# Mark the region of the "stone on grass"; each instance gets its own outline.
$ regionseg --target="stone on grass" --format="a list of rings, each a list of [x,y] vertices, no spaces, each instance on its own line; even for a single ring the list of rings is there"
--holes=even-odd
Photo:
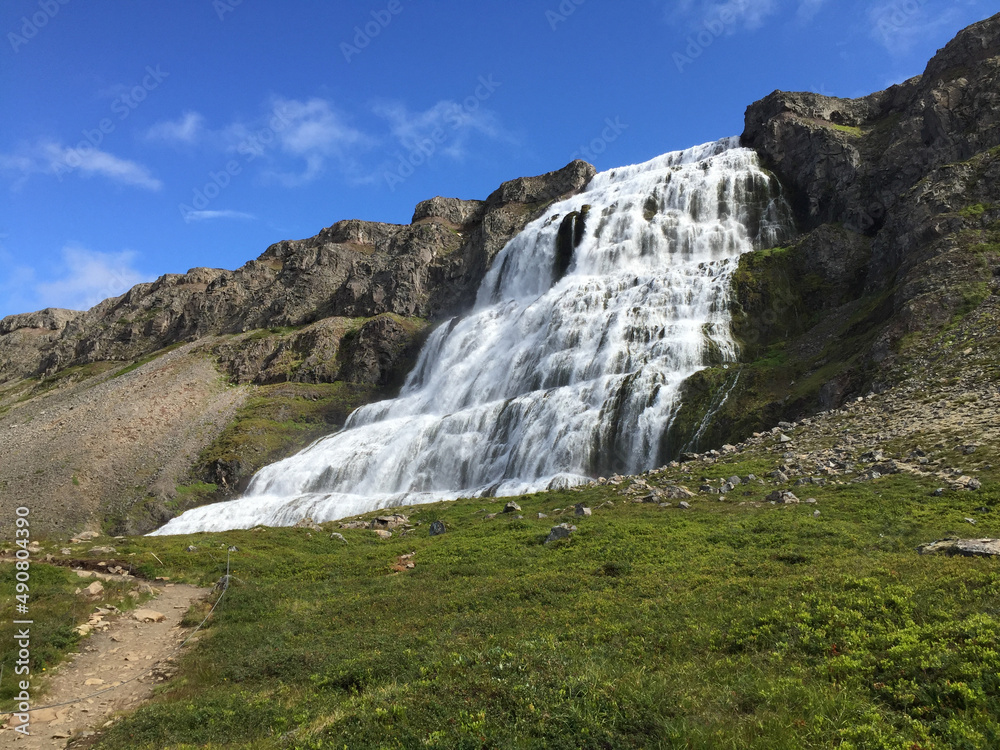
[[[1000,556],[1000,539],[989,538],[969,539],[950,538],[921,545],[917,550],[922,554],[943,554],[951,556]]]
[[[502,513],[511,513],[520,511],[521,507],[517,503],[513,501],[508,501],[504,507]]]
[[[545,542],[546,544],[563,539],[568,538],[572,532],[576,531],[578,527],[565,523],[552,527]]]
[[[783,504],[798,504],[800,501],[794,494],[788,491],[776,490],[766,497],[766,501]]]
[[[374,532],[379,538],[384,539],[388,539],[392,537],[392,532],[387,530],[381,529],[375,529]]]
[[[102,594],[104,590],[103,583],[96,581],[84,589],[84,591],[88,596],[98,596]]]
[[[584,504],[580,503],[575,506],[575,516],[588,516],[592,515],[592,510],[588,507],[584,506]]]
[[[346,538],[341,534],[337,532],[333,532],[330,536],[330,540],[338,540],[344,543],[347,542]]]
[[[408,523],[408,517],[402,514],[396,513],[388,516],[380,516],[375,518],[371,523],[371,529],[376,530],[390,530]]]
[[[435,536],[444,534],[446,530],[445,524],[441,520],[437,520],[431,523],[429,531],[430,536]]]

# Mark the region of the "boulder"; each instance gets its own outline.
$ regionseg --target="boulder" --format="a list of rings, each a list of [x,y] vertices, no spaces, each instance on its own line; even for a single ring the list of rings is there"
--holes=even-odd
[[[918,549],[921,554],[944,554],[950,556],[1000,556],[1000,539],[989,538],[971,539],[950,538],[936,541],[922,545]]]
[[[578,527],[565,523],[553,527],[545,541],[545,545],[559,540],[568,538],[570,534],[576,531]]]
[[[103,584],[99,581],[95,581],[88,586],[84,589],[84,593],[89,596],[94,597],[100,596],[104,590]]]
[[[372,522],[370,528],[374,530],[389,530],[397,528],[408,523],[408,517],[399,513],[388,516],[380,516],[375,518]]]
[[[437,520],[431,523],[429,531],[430,536],[437,536],[446,533],[446,528],[444,522]]]

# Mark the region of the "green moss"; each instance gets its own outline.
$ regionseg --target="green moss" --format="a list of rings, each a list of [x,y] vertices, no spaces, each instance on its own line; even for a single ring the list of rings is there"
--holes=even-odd
[[[979,219],[983,216],[985,212],[993,208],[992,204],[975,203],[960,210],[960,214],[963,218],[972,219]]]
[[[863,132],[861,128],[857,126],[851,126],[836,124],[829,125],[834,129],[848,134],[854,136],[859,137],[863,135]]]

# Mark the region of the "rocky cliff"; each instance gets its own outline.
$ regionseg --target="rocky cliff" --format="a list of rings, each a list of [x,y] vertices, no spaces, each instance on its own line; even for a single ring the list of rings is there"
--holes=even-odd
[[[796,213],[801,235],[792,245],[744,255],[735,279],[734,328],[743,345],[741,367],[703,371],[688,383],[684,412],[665,437],[663,456],[740,440],[751,432],[841,405],[848,399],[892,388],[908,378],[925,376],[933,368],[929,353],[943,338],[973,323],[987,331],[996,326],[988,302],[996,297],[1000,273],[1000,21],[1000,14],[966,29],[933,57],[922,75],[861,99],[841,99],[809,93],[775,92],[747,108],[742,143],[757,150],[766,166],[779,178]]]

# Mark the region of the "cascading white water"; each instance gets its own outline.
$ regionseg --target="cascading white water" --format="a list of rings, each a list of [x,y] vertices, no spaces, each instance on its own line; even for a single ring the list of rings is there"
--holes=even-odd
[[[340,432],[320,440],[298,454],[259,471],[242,499],[189,510],[154,533],[170,534],[292,524],[307,515],[321,522],[386,507],[485,494],[510,495],[581,483],[604,470],[638,472],[657,465],[660,440],[678,405],[676,396],[683,380],[711,363],[735,359],[728,308],[730,280],[739,256],[755,247],[775,245],[791,233],[791,215],[775,180],[760,169],[755,153],[730,138],[596,175],[583,193],[553,205],[501,250],[482,284],[473,311],[440,326],[429,339],[398,398],[357,409]]]

